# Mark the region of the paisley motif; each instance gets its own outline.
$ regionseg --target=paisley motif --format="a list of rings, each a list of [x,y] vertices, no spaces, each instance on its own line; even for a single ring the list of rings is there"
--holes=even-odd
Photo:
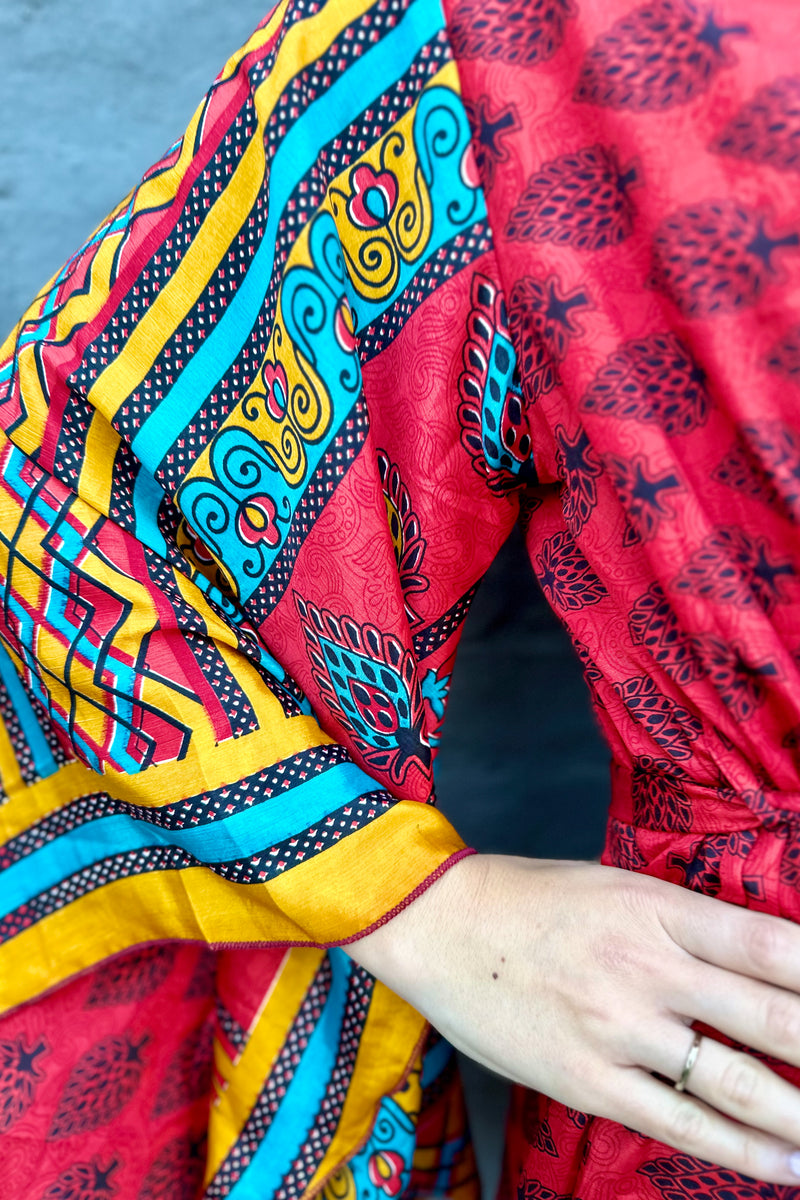
[[[394,783],[402,784],[412,768],[428,775],[431,761],[431,751],[426,729],[422,694],[413,655],[399,640],[368,624],[361,625],[348,616],[337,617],[328,610],[321,610],[295,593],[295,601],[301,618],[314,678],[328,712],[349,735],[368,766],[378,771],[387,772]]]
[[[387,517],[403,592],[406,612],[411,625],[418,624],[420,620],[409,599],[413,595],[425,592],[430,584],[420,570],[426,549],[426,542],[422,536],[419,519],[413,509],[408,489],[402,481],[399,467],[391,462],[385,451],[378,449],[376,457],[387,510]]]
[[[470,456],[474,470],[486,479],[488,487],[495,493],[503,494],[523,483],[536,483],[535,469],[531,455],[532,444],[526,404],[523,394],[503,296],[489,278],[476,273],[473,279],[471,295],[472,305],[467,323],[467,336],[462,353],[463,369],[458,383],[460,399],[458,414],[461,427],[461,444]]]

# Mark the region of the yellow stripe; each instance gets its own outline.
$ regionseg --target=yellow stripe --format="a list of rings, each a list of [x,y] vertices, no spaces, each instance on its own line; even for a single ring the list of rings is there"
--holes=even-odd
[[[301,928],[309,930],[314,940],[323,943],[334,943],[354,936],[401,902],[439,866],[465,845],[442,813],[432,806],[415,801],[401,801],[386,813],[340,842],[336,847],[294,867],[269,885],[272,897],[277,906]],[[320,905],[320,896],[327,898],[324,910]]]
[[[121,440],[120,436],[100,413],[94,413],[86,439],[85,449],[78,487],[81,494],[89,498],[104,515],[110,516],[113,498],[113,471],[115,459]]]
[[[15,937],[0,949],[0,1009],[16,1006],[106,958],[141,943],[178,939],[214,944],[285,943],[302,940],[306,935],[272,907],[265,888],[233,884],[201,866],[177,872],[162,872],[115,881],[57,911]]]
[[[61,767],[56,773],[39,782],[26,786],[20,781],[19,786],[9,793],[9,802],[0,809],[0,838],[6,841],[18,835],[52,812],[57,810],[75,798],[105,789],[105,780],[79,762],[71,762]]]
[[[25,419],[15,428],[13,442],[28,455],[40,450],[44,430],[49,410],[49,403],[42,390],[34,353],[34,344],[28,344],[21,351],[17,360],[17,369],[24,410],[26,414]],[[3,443],[9,440],[4,434],[2,439]]]
[[[290,392],[296,381],[310,386],[322,403],[328,403],[326,382],[318,377],[308,360],[286,334],[282,308],[282,290],[279,289],[273,326],[261,365],[244,395],[229,413],[220,427],[224,429],[241,424],[243,411],[252,400],[253,393],[260,393],[265,385],[261,369],[266,362],[280,361],[286,371]],[[254,431],[269,454],[278,453],[287,418],[275,420],[262,410]],[[299,265],[314,266],[309,248],[312,222],[308,220],[289,249],[284,275]],[[447,62],[426,84],[424,91],[441,85],[459,92],[459,84],[456,64]],[[186,479],[203,478],[213,471],[209,464],[214,451],[213,439],[197,455],[187,473]],[[358,258],[359,244],[355,229],[339,217],[338,231],[342,246],[351,260]],[[351,164],[329,182],[327,194],[318,211],[325,208],[334,216],[330,198],[332,191],[349,192],[347,181],[353,168]],[[306,457],[303,449],[291,469],[282,461],[279,468],[290,484],[298,484],[304,476]],[[392,127],[392,131],[401,131],[410,145],[419,99]],[[358,159],[360,163],[373,161],[372,166],[379,167],[381,140]],[[407,174],[412,170],[406,165]]]
[[[324,951],[312,949],[293,949],[287,956],[263,1013],[247,1042],[240,1059],[232,1070],[226,1054],[219,1053],[220,1066],[229,1079],[229,1085],[212,1108],[209,1121],[206,1184],[214,1177],[240,1135],[289,1032],[305,995],[323,959]]]
[[[130,334],[122,351],[98,378],[89,393],[89,401],[111,420],[120,406],[147,375],[164,344],[168,341],[217,270],[222,256],[255,200],[264,178],[266,160],[263,131],[276,103],[293,77],[309,63],[315,61],[345,27],[370,7],[374,0],[360,0],[344,4],[330,4],[313,20],[300,22],[288,30],[273,69],[253,95],[259,114],[258,126],[229,183],[212,208],[174,273]]]
[[[202,866],[136,876],[112,882],[56,911],[0,947],[0,1008],[17,1005],[105,958],[139,943],[167,939],[185,939],[224,945],[275,943],[333,942],[358,933],[400,903],[454,848],[452,841],[438,851],[418,836],[414,808],[437,815],[448,830],[450,825],[436,811],[407,800],[377,823],[396,826],[384,843],[378,825],[357,832],[336,848],[289,870],[285,876],[266,885],[242,885],[226,880]],[[357,860],[361,868],[356,876],[342,877],[343,858],[345,872]],[[325,911],[321,911],[320,897],[326,897]],[[362,868],[366,861],[371,865],[368,874]]]
[[[283,23],[290,0],[281,0],[262,29],[256,29],[247,41],[228,60],[219,76],[219,80],[227,80],[235,73],[239,65],[246,57],[260,49],[268,43]]]
[[[377,1108],[384,1095],[390,1094],[402,1086],[416,1051],[427,1028],[426,1020],[406,1002],[377,981],[366,1025],[361,1037],[354,1071],[334,1137],[309,1186],[309,1191],[315,1191],[330,1173],[338,1168],[365,1140],[377,1115]]]

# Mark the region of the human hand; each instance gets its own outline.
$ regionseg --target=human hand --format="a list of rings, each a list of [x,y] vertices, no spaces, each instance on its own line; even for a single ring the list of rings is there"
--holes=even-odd
[[[689,1023],[699,1019],[735,1040],[800,1067],[800,928],[783,919],[749,911],[656,879],[592,863],[478,855],[461,860],[388,923],[346,948],[355,959],[420,1010],[456,1047],[492,1070],[580,1110],[615,1120],[687,1153],[766,1181],[798,1185],[800,1158],[790,1159],[800,1145],[800,1092],[751,1056],[703,1036],[686,1092],[680,1093],[651,1074],[679,1080],[694,1036]]]

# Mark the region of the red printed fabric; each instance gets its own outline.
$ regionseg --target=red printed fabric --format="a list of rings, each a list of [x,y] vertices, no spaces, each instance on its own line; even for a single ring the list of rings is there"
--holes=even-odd
[[[791,2],[657,0],[637,5],[625,0],[449,1],[445,7],[473,131],[521,378],[524,411],[517,432],[531,443],[527,539],[531,560],[546,598],[569,631],[585,669],[598,719],[613,751],[613,798],[603,861],[791,919],[800,917],[800,550],[800,390],[800,10]],[[518,1095],[513,1108],[503,1193],[524,1198],[749,1198],[790,1194],[690,1159],[608,1121],[588,1117],[544,1098]],[[769,1064],[799,1085],[800,1073],[774,1062]]]
[[[211,1090],[215,1010],[215,956],[203,948],[166,944],[137,951],[68,983],[51,996],[17,1010],[0,1025],[0,1159],[3,1195],[16,1200],[87,1200],[132,1196],[145,1200],[194,1200],[202,1183]]]

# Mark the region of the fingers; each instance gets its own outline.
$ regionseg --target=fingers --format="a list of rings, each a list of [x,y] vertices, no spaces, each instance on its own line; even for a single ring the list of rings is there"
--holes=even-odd
[[[678,945],[696,958],[752,978],[759,979],[796,992],[800,992],[800,926],[785,919],[762,913],[757,913],[701,894],[683,890],[681,903],[676,903],[672,893],[662,893],[666,902],[661,905],[658,914],[663,928]]]
[[[753,1129],[762,1131],[794,1147],[800,1147],[800,1091],[750,1055],[730,1048],[710,1037],[703,1036],[686,1084],[687,1091],[719,1113]],[[653,1058],[653,1068],[666,1078],[676,1081],[680,1079],[694,1036],[693,1031],[677,1023],[664,1021],[655,1032],[659,1044],[655,1056],[642,1056]]]
[[[761,1180],[798,1187],[800,1176],[792,1171],[791,1160],[796,1145],[761,1130],[738,1123],[695,1096],[677,1092],[636,1067],[620,1076],[618,1103],[614,1104],[615,1112],[606,1114],[648,1136],[686,1153]],[[696,1072],[710,1039],[703,1038],[699,1057],[691,1075],[692,1087],[695,1087]],[[713,1053],[707,1056],[706,1077],[713,1076],[720,1065],[714,1062]],[[691,1040],[691,1030],[685,1030],[688,1036],[683,1053],[684,1058]]]
[[[788,990],[765,983],[704,963],[686,964],[673,981],[671,1001],[675,1014],[688,1020],[700,1020],[739,1042],[788,1063],[800,1067],[800,996]]]

